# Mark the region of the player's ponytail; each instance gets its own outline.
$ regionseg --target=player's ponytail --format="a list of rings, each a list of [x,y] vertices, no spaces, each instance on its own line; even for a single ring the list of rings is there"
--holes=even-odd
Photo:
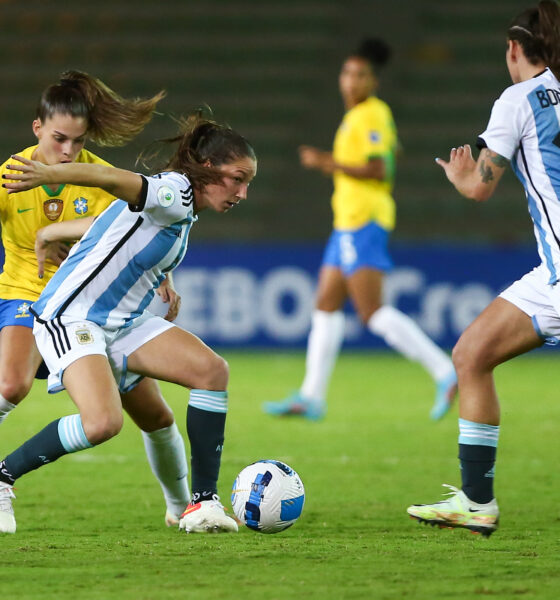
[[[560,7],[555,0],[541,0],[537,6],[525,10],[513,20],[507,32],[508,38],[519,42],[528,61],[532,64],[543,62],[549,67],[556,77],[560,80]]]
[[[36,116],[43,121],[57,113],[86,118],[88,125],[87,133],[90,140],[101,146],[121,146],[139,134],[151,119],[157,104],[166,94],[162,91],[150,99],[125,99],[108,87],[100,80],[80,71],[67,71],[62,74],[59,82],[50,86],[42,93]]]
[[[255,152],[249,142],[242,136],[228,126],[220,124],[202,116],[202,111],[198,112],[186,118],[179,119],[180,130],[178,135],[168,139],[160,140],[156,143],[176,144],[177,148],[174,154],[162,170],[175,171],[186,174],[194,187],[200,188],[210,183],[217,183],[222,180],[223,174],[217,167],[231,162],[236,159],[249,157],[256,160]],[[148,157],[144,154],[141,158],[144,163],[146,158],[150,159],[157,155],[156,151]]]

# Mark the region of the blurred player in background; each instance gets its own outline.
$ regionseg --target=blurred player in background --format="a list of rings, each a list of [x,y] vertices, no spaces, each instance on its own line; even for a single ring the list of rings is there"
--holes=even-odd
[[[264,403],[264,411],[273,415],[300,415],[312,419],[320,419],[325,413],[327,388],[344,336],[344,303],[350,298],[359,317],[371,333],[382,337],[387,344],[408,358],[420,362],[435,380],[437,388],[435,402],[431,413],[432,419],[439,419],[448,411],[456,390],[456,378],[451,359],[425,335],[413,320],[392,306],[383,305],[383,276],[393,265],[387,249],[389,234],[395,223],[395,205],[392,195],[395,170],[395,157],[398,141],[392,114],[387,104],[375,96],[378,86],[378,72],[390,58],[391,50],[385,42],[377,39],[367,39],[344,61],[339,78],[339,86],[346,112],[336,135],[332,153],[307,146],[300,147],[300,159],[303,166],[334,177],[334,191],[332,202],[334,217],[334,230],[327,244],[319,277],[316,305],[308,341],[305,378],[299,391],[284,401]]]
[[[3,272],[0,276],[0,423],[27,395],[42,361],[32,333],[33,317],[29,310],[68,252],[68,246],[56,240],[56,227],[62,222],[100,214],[115,198],[101,189],[62,184],[54,186],[47,185],[9,197],[5,189],[0,187],[0,216],[5,257]],[[109,165],[83,147],[88,138],[102,146],[123,145],[142,131],[151,118],[157,104],[164,94],[160,93],[152,98],[129,100],[121,97],[99,80],[81,72],[70,71],[61,75],[60,81],[46,88],[41,97],[32,129],[39,143],[22,151],[21,156],[48,164],[71,162]],[[135,389],[123,390],[122,399],[123,405],[142,432],[149,462],[162,487],[167,505],[166,524],[174,525],[190,499],[187,481],[187,463],[183,440],[174,421],[173,414],[163,398],[156,382],[145,378]],[[169,318],[176,318],[179,299],[167,280],[159,291],[165,300],[171,301]],[[34,249],[38,229],[41,233],[40,247],[49,257],[39,278],[37,261]],[[1,174],[7,173],[8,161],[0,167]],[[50,223],[55,224],[53,228],[43,228]]]
[[[526,10],[513,20],[507,32],[506,62],[513,84],[504,91],[494,105],[487,128],[476,143],[481,150],[475,163],[468,145],[451,150],[449,161],[436,159],[450,181],[463,196],[479,201],[490,199],[509,162],[524,187],[542,263],[500,294],[463,333],[452,354],[457,371],[460,399],[459,444],[462,490],[450,486],[449,499],[429,505],[412,505],[407,512],[420,521],[451,527],[460,527],[489,535],[498,528],[499,512],[493,489],[495,461],[499,434],[500,409],[493,378],[494,367],[549,341],[557,343],[560,336],[560,127],[558,108],[560,104],[560,8],[556,2],[548,0]]]
[[[179,146],[162,173],[149,177],[100,165],[71,163],[47,165],[16,156],[23,164],[10,166],[23,172],[5,176],[18,182],[3,184],[14,191],[63,182],[102,188],[118,198],[93,223],[30,309],[35,316],[34,334],[40,351],[49,369],[49,390],[57,391],[65,387],[80,413],[54,421],[0,462],[0,475],[5,497],[17,478],[65,455],[102,443],[117,434],[122,426],[122,409],[116,381],[130,385],[142,375],[178,384],[191,389],[187,412],[187,428],[191,449],[192,499],[179,524],[186,531],[238,531],[236,522],[226,515],[216,493],[226,421],[228,364],[194,335],[145,310],[159,283],[182,259],[186,251],[189,231],[201,210],[208,208],[223,214],[246,198],[248,185],[256,173],[256,155],[247,141],[233,130],[196,116],[185,122],[183,130],[174,140]],[[0,523],[15,521],[12,513],[0,510]]]

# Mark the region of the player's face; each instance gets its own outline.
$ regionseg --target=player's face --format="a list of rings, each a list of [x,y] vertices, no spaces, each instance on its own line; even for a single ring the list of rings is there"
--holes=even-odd
[[[249,157],[245,157],[236,159],[229,163],[223,164],[218,167],[223,173],[222,184],[209,184],[205,186],[201,194],[195,195],[197,210],[199,211],[208,208],[220,213],[225,213],[235,206],[242,200],[246,200],[249,184],[255,176],[257,171],[257,164],[255,160]]]
[[[87,122],[83,117],[76,117],[66,114],[57,113],[43,121],[37,119],[33,121],[33,130],[38,140],[38,146],[35,158],[48,165],[75,161],[79,153],[83,148],[86,140]]]
[[[377,86],[377,80],[368,61],[359,57],[349,57],[343,64],[339,77],[339,88],[342,96],[346,104],[354,105],[367,99],[375,90]]]

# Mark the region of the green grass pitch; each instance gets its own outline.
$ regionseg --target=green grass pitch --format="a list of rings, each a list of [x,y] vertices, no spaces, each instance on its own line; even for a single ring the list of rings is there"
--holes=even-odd
[[[303,373],[303,354],[223,352],[231,365],[230,407],[220,483],[222,500],[229,506],[229,491],[237,471],[260,457],[282,459],[298,471],[306,487],[306,504],[301,519],[291,529],[276,535],[260,535],[245,528],[237,535],[187,535],[165,528],[162,495],[146,464],[140,433],[127,418],[121,435],[100,447],[66,457],[17,481],[15,508],[18,527],[17,535],[0,537],[3,597],[13,599],[145,600],[190,599],[395,599],[558,598],[560,530],[559,448],[560,392],[556,381],[560,360],[555,353],[540,353],[515,360],[497,370],[497,383],[502,403],[502,427],[495,484],[501,511],[501,529],[489,539],[460,530],[443,530],[422,526],[405,515],[408,503],[438,501],[444,483],[459,484],[456,408],[442,423],[428,421],[434,386],[421,368],[389,353],[343,354],[333,375],[327,420],[318,423],[296,420],[276,420],[261,413],[261,401],[281,398],[297,386]],[[74,411],[65,395],[46,396],[44,382],[37,382],[30,397],[0,426],[0,456],[55,418]],[[187,392],[166,384],[163,389],[183,433]]]

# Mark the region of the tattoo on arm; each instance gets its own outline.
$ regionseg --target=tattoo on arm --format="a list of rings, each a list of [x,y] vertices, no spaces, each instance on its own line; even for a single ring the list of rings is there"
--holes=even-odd
[[[506,158],[498,154],[489,152],[491,162],[498,167],[503,168],[507,167],[507,166],[509,162]]]
[[[493,180],[493,173],[491,167],[485,165],[485,161],[483,159],[480,164],[479,170],[482,180],[483,183],[488,183]]]

